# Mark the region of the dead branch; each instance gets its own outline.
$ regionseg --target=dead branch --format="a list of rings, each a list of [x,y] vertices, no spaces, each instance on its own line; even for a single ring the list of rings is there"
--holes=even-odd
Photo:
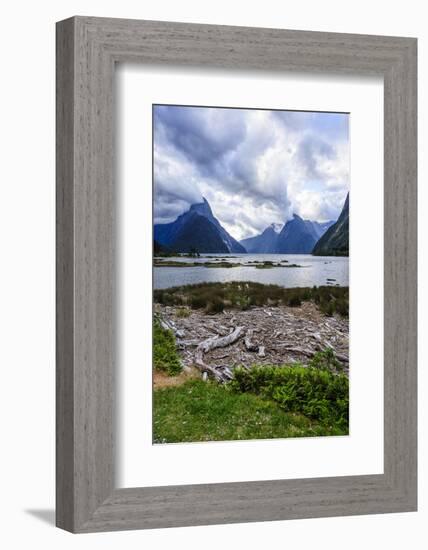
[[[229,369],[223,371],[218,367],[212,367],[206,364],[203,360],[203,355],[211,350],[231,345],[241,337],[244,327],[240,326],[235,329],[231,334],[220,338],[215,336],[201,342],[197,347],[194,358],[194,365],[202,372],[209,372],[214,378],[220,382],[224,382],[226,379],[230,379],[233,375]]]
[[[247,350],[248,351],[253,352],[257,352],[259,349],[259,345],[251,340],[254,330],[252,329],[248,329],[246,335],[245,334],[244,344]]]

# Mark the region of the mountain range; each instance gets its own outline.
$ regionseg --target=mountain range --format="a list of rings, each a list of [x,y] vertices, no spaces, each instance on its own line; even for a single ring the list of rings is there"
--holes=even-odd
[[[295,213],[292,218],[278,231],[277,224],[273,224],[266,228],[260,235],[241,240],[241,243],[249,253],[272,253],[295,254],[310,254],[315,245],[319,239],[324,233],[335,221],[320,222],[305,220]]]
[[[348,193],[341,213],[337,221],[324,233],[315,246],[312,253],[318,256],[349,256],[349,193]]]
[[[154,224],[154,231],[155,251],[165,250],[186,253],[197,251],[201,253],[271,253],[294,254],[311,254],[313,250],[316,255],[347,255],[349,210],[347,198],[341,215],[337,221],[318,222],[309,220],[305,220],[296,214],[285,225],[272,223],[260,235],[244,239],[239,242],[230,235],[214,215],[208,201],[204,198],[202,202],[191,205],[189,210],[177,217],[175,221],[164,224]]]

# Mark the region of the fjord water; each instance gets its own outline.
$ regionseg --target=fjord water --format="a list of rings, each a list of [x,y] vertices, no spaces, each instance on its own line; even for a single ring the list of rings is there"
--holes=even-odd
[[[262,262],[267,261],[279,263],[283,260],[287,260],[288,264],[297,264],[302,267],[289,268],[275,267],[268,269],[259,269],[254,266],[242,265],[228,268],[195,266],[183,267],[154,267],[154,289],[160,289],[183,285],[210,282],[250,281],[266,284],[274,284],[288,288],[295,287],[307,287],[329,285],[349,286],[349,257],[327,257],[307,255],[267,254],[208,254],[197,258],[178,257],[166,259],[189,263],[215,262],[215,258],[225,259],[231,263],[247,264],[252,261]]]

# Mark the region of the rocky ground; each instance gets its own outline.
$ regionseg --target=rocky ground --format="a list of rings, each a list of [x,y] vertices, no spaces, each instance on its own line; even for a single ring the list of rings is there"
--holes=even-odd
[[[195,310],[172,307],[156,304],[155,313],[165,324],[175,332],[177,345],[185,368],[190,369],[198,362],[215,372],[224,373],[226,379],[237,365],[248,367],[256,363],[274,365],[297,362],[306,364],[317,351],[332,348],[347,373],[349,358],[349,321],[339,316],[329,317],[321,313],[312,302],[305,302],[299,307],[254,307],[245,311],[237,310],[226,311],[212,315],[207,315],[201,310]]]

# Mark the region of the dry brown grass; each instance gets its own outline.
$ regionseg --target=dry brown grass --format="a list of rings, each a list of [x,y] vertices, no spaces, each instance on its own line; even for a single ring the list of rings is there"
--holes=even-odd
[[[186,367],[181,373],[175,376],[171,376],[163,372],[153,369],[153,388],[158,389],[168,387],[180,386],[189,380],[202,377],[201,376],[198,370],[192,367]]]

